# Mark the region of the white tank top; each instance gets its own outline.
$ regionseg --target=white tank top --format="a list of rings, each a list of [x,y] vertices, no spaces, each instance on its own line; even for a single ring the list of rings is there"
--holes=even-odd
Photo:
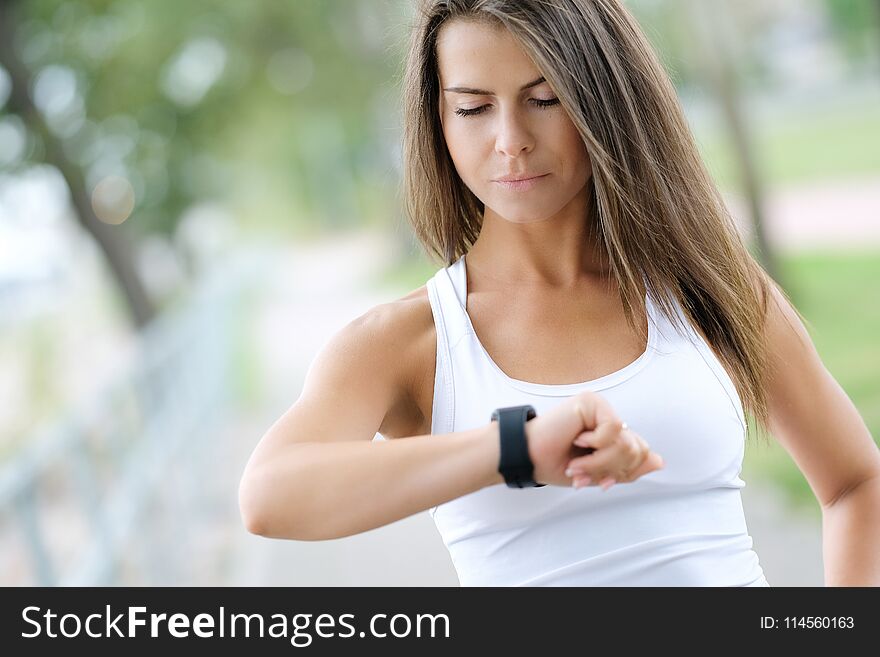
[[[575,489],[552,485],[538,488],[510,489],[502,482],[429,509],[463,586],[768,586],[746,525],[740,491],[746,484],[740,477],[746,429],[741,402],[734,385],[709,346],[687,322],[680,305],[675,306],[688,331],[682,336],[646,296],[649,333],[646,352],[624,368],[591,381],[559,385],[528,382],[510,377],[498,367],[480,343],[466,310],[467,285],[464,255],[449,267],[441,269],[426,283],[437,335],[432,431],[433,435],[471,429],[488,423],[493,408],[531,403],[539,416],[579,391],[592,390],[606,398],[620,417],[665,459],[664,468],[604,491],[596,486]]]

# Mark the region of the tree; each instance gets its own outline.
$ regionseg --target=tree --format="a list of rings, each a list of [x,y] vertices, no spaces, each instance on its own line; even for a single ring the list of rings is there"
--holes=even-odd
[[[13,0],[1,0],[0,5],[0,63],[8,72],[11,80],[10,109],[21,117],[32,132],[36,134],[44,145],[46,162],[56,167],[63,177],[69,189],[75,215],[81,225],[94,239],[99,246],[122,291],[135,324],[140,328],[148,323],[155,314],[155,308],[138,273],[134,267],[130,244],[124,233],[98,219],[92,207],[82,171],[66,155],[59,139],[52,134],[31,97],[32,79],[30,73],[20,59],[15,49],[16,39],[15,29],[16,19]]]
[[[690,9],[691,23],[698,37],[697,42],[704,76],[716,94],[729,132],[740,171],[742,183],[748,203],[749,213],[758,252],[757,257],[769,274],[784,287],[776,257],[767,239],[765,227],[765,194],[746,115],[742,107],[730,41],[723,29],[718,28],[719,23],[730,19],[723,16],[718,2],[706,0],[687,0],[687,5]]]
[[[211,0],[150,0],[96,0],[74,3],[61,0],[0,1],[1,63],[14,79],[14,92],[5,110],[21,116],[32,136],[44,144],[37,156],[56,166],[67,182],[80,224],[95,239],[110,264],[109,270],[126,297],[134,325],[142,325],[162,299],[149,300],[138,274],[136,253],[147,238],[167,245],[190,274],[197,275],[179,230],[188,210],[204,202],[222,206],[236,218],[236,230],[282,229],[295,224],[347,226],[361,222],[370,211],[392,224],[389,172],[395,162],[397,105],[392,89],[401,60],[396,33],[404,0],[352,3],[347,0],[301,0],[295,3],[218,3]],[[90,203],[98,171],[112,159],[136,190],[134,210],[121,226],[96,221]],[[33,84],[50,68],[63,69],[76,80],[81,126],[64,126],[60,133],[32,93]]]

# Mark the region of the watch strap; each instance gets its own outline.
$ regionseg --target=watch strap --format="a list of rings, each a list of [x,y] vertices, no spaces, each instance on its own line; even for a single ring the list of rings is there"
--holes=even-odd
[[[525,423],[536,416],[536,411],[530,404],[510,407],[498,408],[492,414],[491,420],[499,423],[500,448],[499,471],[504,477],[507,486],[513,488],[542,487],[546,484],[539,484],[533,479],[534,466],[529,455],[525,427]]]

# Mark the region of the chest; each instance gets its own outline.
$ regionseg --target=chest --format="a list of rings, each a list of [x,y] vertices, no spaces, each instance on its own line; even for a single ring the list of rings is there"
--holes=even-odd
[[[499,295],[468,294],[467,313],[478,341],[489,358],[508,376],[519,380],[553,385],[589,381],[620,370],[640,357],[647,348],[648,318],[645,310],[635,316],[640,324],[635,331],[627,324],[621,301],[616,294],[593,294],[588,302],[573,301],[571,295],[559,298],[553,295],[509,296],[517,301],[511,304]],[[388,438],[431,434],[437,347],[436,328],[432,321],[426,323],[425,334],[419,337],[410,369],[408,403],[399,405],[393,416],[389,416],[384,433]],[[698,327],[694,330],[705,341],[704,333]],[[665,332],[672,329],[667,323]]]
[[[526,294],[517,295],[515,304],[498,294],[469,294],[467,310],[476,338],[489,358],[508,376],[520,380],[549,385],[577,383],[598,378],[620,369],[637,359],[645,351],[647,338],[647,319],[643,310],[637,314],[635,328],[628,325],[619,296],[607,294],[584,293]]]
[[[647,316],[642,312],[640,325],[636,331],[627,324],[620,298],[610,294],[585,296],[558,294],[520,294],[515,295],[471,293],[468,297],[467,312],[478,340],[488,357],[506,374],[515,379],[545,384],[577,383],[598,378],[621,369],[639,358],[646,348],[647,334]],[[430,334],[420,340],[411,380],[411,409],[401,412],[390,437],[431,433],[436,359],[436,327],[431,323]]]

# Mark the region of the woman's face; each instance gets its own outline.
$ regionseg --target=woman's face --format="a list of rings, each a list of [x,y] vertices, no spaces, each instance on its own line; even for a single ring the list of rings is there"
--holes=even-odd
[[[584,202],[587,183],[592,173],[588,153],[578,132],[547,82],[507,29],[464,20],[453,20],[443,25],[437,39],[437,52],[440,82],[440,118],[447,147],[459,175],[467,187],[485,204],[487,212],[493,211],[509,221],[521,223],[543,220],[555,216],[575,199]],[[522,178],[534,176],[541,178],[516,184],[500,182],[502,178]]]

